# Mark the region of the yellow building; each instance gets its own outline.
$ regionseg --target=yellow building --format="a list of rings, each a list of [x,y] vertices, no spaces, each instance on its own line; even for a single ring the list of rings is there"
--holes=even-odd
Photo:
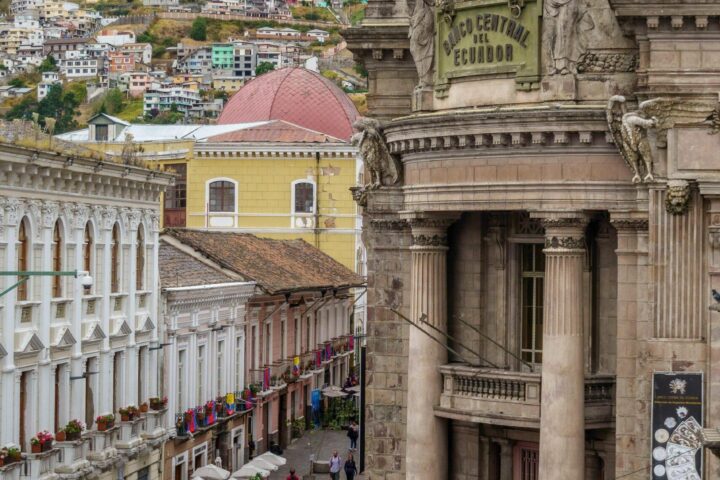
[[[135,125],[101,113],[90,120],[88,129],[61,135],[63,139],[82,143],[89,147],[111,154],[142,157],[155,160],[177,173],[176,184],[168,189],[163,200],[163,226],[244,232],[280,239],[301,238],[350,268],[363,273],[358,261],[365,256],[360,240],[360,217],[349,189],[357,183],[362,167],[355,147],[348,142],[356,113],[334,100],[336,94],[345,95],[336,86],[314,73],[298,69],[282,69],[290,71],[280,83],[271,73],[250,82],[231,99],[219,122],[233,122],[220,125]],[[244,116],[254,113],[256,118],[228,119],[239,100]],[[263,77],[269,77],[276,94],[263,83]],[[288,104],[288,93],[296,100]],[[272,108],[282,109],[282,113],[273,113]],[[304,118],[293,117],[297,110]],[[126,143],[132,134],[132,143]],[[329,90],[328,83],[336,90]]]

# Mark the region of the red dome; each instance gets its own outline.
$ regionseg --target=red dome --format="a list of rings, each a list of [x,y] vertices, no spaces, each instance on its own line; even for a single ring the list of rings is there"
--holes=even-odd
[[[301,68],[289,67],[267,73],[247,83],[229,100],[218,120],[218,124],[228,124],[272,120],[282,120],[348,141],[352,134],[352,125],[359,114],[351,100],[336,84],[317,73]]]

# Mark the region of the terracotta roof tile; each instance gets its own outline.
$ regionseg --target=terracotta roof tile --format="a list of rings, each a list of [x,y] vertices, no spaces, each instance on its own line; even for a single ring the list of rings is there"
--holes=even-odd
[[[231,282],[237,281],[177,248],[161,240],[159,248],[159,260],[160,280],[162,288],[196,286]]]
[[[346,143],[346,142],[331,136],[305,128],[283,121],[272,121],[271,123],[245,129],[229,132],[211,137],[207,138],[207,142],[266,142],[289,143]]]
[[[249,234],[180,229],[169,229],[164,232],[184,243],[223,267],[233,271],[245,278],[256,281],[259,286],[269,293],[276,293],[327,288],[339,288],[364,285],[364,279],[353,272],[321,251],[302,240],[281,240],[262,238]]]

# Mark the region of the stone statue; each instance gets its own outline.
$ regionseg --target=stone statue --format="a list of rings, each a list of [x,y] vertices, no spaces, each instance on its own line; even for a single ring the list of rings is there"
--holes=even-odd
[[[370,181],[365,187],[367,189],[372,189],[396,184],[399,180],[400,176],[400,171],[399,166],[395,158],[391,155],[387,146],[380,122],[374,119],[363,117],[354,122],[354,126],[358,131],[351,139],[353,144],[358,146],[359,152],[371,176]]]
[[[418,75],[420,88],[432,85],[433,81],[434,47],[434,30],[435,26],[434,17],[434,4],[427,0],[416,0],[412,13],[409,20],[410,25],[409,29],[410,51],[413,57],[416,67]]]
[[[657,126],[657,119],[647,114],[644,110],[651,106],[650,101],[640,103],[639,111],[627,112],[625,98],[621,96],[614,96],[609,99],[607,110],[607,118],[609,129],[615,143],[626,162],[630,167],[634,175],[632,179],[633,183],[647,182],[655,180],[652,174],[652,153],[650,144],[647,137],[647,129]]]
[[[550,73],[563,75],[572,73],[576,73],[576,63],[586,49],[584,33],[593,29],[595,25],[586,9],[580,9],[579,0],[545,0],[545,18],[547,22],[547,37],[551,60]]]
[[[665,202],[666,210],[669,214],[676,215],[682,215],[687,212],[690,203],[691,195],[690,185],[688,181],[682,180],[669,180],[667,186]]]

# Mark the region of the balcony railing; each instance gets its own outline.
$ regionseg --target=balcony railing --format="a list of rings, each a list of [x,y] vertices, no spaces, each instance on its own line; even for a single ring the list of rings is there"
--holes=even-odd
[[[435,414],[440,416],[476,422],[508,426],[537,428],[539,424],[541,403],[541,374],[472,367],[465,365],[446,365],[439,368],[443,376],[443,392]],[[588,375],[585,382],[585,406],[586,428],[602,428],[611,426],[614,420],[613,410],[614,402],[615,378],[611,375]]]

